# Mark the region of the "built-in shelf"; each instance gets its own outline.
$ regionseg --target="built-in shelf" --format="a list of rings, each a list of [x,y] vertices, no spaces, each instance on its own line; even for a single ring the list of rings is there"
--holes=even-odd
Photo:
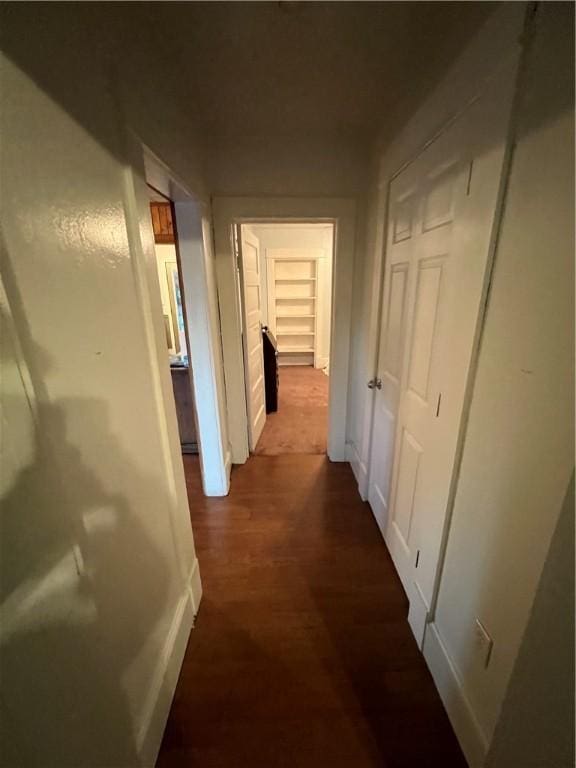
[[[316,328],[316,321],[318,305],[318,261],[314,258],[302,258],[291,262],[287,259],[268,258],[268,272],[269,284],[268,310],[270,324],[278,340],[278,348],[279,360],[283,360],[285,364],[312,364],[314,359],[317,339]],[[308,292],[314,295],[302,295]]]
[[[295,301],[307,301],[314,300],[317,298],[315,295],[311,296],[282,296],[276,295],[276,301],[281,300],[294,302]]]
[[[313,336],[315,335],[314,331],[299,331],[281,330],[277,330],[277,335],[280,336],[282,335],[287,336]]]
[[[278,314],[277,312],[276,317],[277,319],[294,318],[298,319],[305,318],[313,318],[317,316],[314,314],[299,314],[295,313],[291,314]]]

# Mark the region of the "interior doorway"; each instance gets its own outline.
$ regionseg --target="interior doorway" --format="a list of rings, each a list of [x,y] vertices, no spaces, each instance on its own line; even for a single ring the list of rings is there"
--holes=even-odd
[[[332,283],[332,302],[329,365],[327,455],[331,461],[342,462],[349,460],[349,452],[346,442],[353,282],[354,276],[356,202],[348,198],[271,197],[215,197],[212,201],[223,359],[225,372],[226,406],[228,434],[232,463],[239,464],[246,462],[250,454],[248,427],[248,404],[246,395],[241,294],[238,273],[241,260],[238,253],[238,225],[279,223],[306,224],[331,224],[333,228]]]
[[[171,375],[170,385],[164,375],[159,382],[164,400],[175,398],[176,415],[170,406],[166,407],[166,417],[169,422],[177,416],[180,439],[180,453],[184,453],[185,464],[195,461],[200,470],[203,491],[206,496],[225,496],[229,489],[231,461],[226,421],[224,375],[222,364],[215,263],[209,202],[198,192],[191,191],[147,148],[141,145],[143,150],[145,184],[139,185],[150,211],[151,230],[156,230],[152,244],[147,230],[144,240],[147,268],[146,281],[150,288],[150,308],[155,317],[153,321],[156,347],[162,357],[165,352]],[[175,471],[182,471],[176,468],[176,459],[172,457]],[[174,246],[166,252],[162,246]]]
[[[188,347],[189,330],[187,325],[180,274],[178,243],[173,202],[148,184],[148,191],[150,202],[150,211],[154,236],[154,246],[159,283],[168,362],[170,369],[182,453],[195,455],[199,453],[190,355]]]
[[[335,227],[333,222],[244,222],[237,225],[235,238],[238,251],[238,281],[242,320],[242,332],[249,449],[255,455],[308,454],[325,454],[327,450],[330,374],[330,349],[332,320],[333,264]]]

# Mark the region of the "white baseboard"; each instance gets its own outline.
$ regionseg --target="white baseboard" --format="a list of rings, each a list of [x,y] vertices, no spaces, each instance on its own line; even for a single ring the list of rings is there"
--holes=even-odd
[[[363,501],[367,501],[367,469],[365,463],[361,460],[357,450],[355,444],[351,442],[346,442],[346,459],[350,464],[354,475],[358,484],[359,493]]]
[[[470,768],[482,768],[486,759],[488,744],[475,717],[471,706],[464,692],[462,684],[458,674],[434,623],[427,624],[422,651],[459,742]]]
[[[205,495],[209,497],[222,497],[228,495],[230,488],[230,481],[232,461],[232,456],[229,448],[225,453],[223,466],[218,467],[218,471],[214,472],[207,472],[203,470],[203,490]]]
[[[200,574],[198,559],[196,557],[189,578],[189,591],[191,599],[194,617],[197,615],[202,597],[203,592]]]
[[[232,456],[230,448],[228,448],[225,455],[224,467],[225,473],[226,483],[227,489],[226,493],[228,493],[230,486],[230,482],[232,462]]]
[[[202,592],[198,562],[196,558],[192,569],[188,586],[178,602],[166,641],[156,667],[148,693],[141,725],[137,735],[137,749],[141,768],[151,768],[155,765],[173,698],[189,636],[194,624],[194,618],[199,608]]]
[[[368,490],[367,497],[375,519],[381,534],[386,543],[388,550],[390,548],[387,536],[388,512],[386,499],[384,499],[376,485],[374,483]]]
[[[417,582],[413,581],[412,588],[409,593],[409,604],[408,621],[418,645],[422,651],[425,635],[427,624],[427,619],[429,612],[429,606],[420,587]]]

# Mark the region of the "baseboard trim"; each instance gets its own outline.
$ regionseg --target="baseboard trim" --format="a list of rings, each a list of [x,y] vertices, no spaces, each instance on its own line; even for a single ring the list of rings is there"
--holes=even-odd
[[[346,459],[350,464],[354,475],[358,485],[359,494],[363,501],[367,501],[367,469],[366,465],[361,459],[354,443],[352,442],[346,442]]]
[[[223,464],[219,467],[217,472],[208,472],[203,470],[203,485],[204,495],[208,497],[222,497],[228,495],[230,488],[230,482],[232,462],[232,457],[231,452],[228,448],[224,456]]]
[[[460,678],[434,623],[426,625],[423,647],[423,654],[452,725],[470,768],[483,768],[488,749],[488,745],[464,691]]]
[[[232,462],[232,457],[230,449],[228,449],[225,454],[224,469],[227,489],[226,493],[228,493],[230,487],[230,483]]]
[[[418,583],[413,580],[412,588],[409,594],[409,601],[408,622],[419,647],[422,651],[425,637],[427,619],[429,612],[429,605]]]
[[[194,617],[197,615],[202,597],[203,591],[200,575],[199,563],[196,557],[189,578],[189,590]]]
[[[190,583],[178,602],[170,628],[153,676],[146,700],[142,722],[137,734],[136,746],[142,768],[153,768],[156,762],[188,640],[200,602],[202,590],[197,559],[195,560],[190,579]]]
[[[373,483],[372,487],[369,487],[367,493],[367,499],[380,532],[388,548],[387,533],[388,510],[386,501],[380,493],[377,487]]]

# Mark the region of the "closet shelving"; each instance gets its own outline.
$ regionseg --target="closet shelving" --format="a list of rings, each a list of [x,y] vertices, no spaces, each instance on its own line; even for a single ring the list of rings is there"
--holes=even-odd
[[[269,261],[269,286],[271,299],[269,309],[278,345],[279,363],[293,365],[313,365],[316,346],[317,308],[318,298],[317,294],[318,262],[316,258],[285,259],[275,258]]]

